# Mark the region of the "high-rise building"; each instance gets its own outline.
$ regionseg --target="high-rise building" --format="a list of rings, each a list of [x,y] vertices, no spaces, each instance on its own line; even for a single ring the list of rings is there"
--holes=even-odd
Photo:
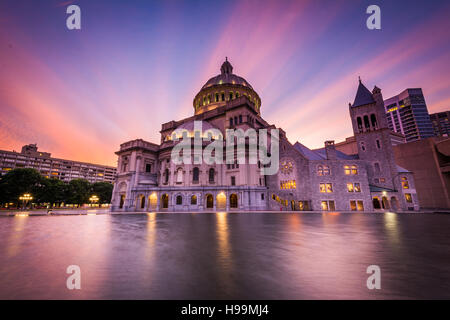
[[[427,108],[424,96],[421,88],[408,88],[399,94],[384,101],[384,104],[389,128],[395,132],[402,133],[405,137],[407,142],[414,141],[434,136],[434,131]]]
[[[449,137],[450,135],[450,111],[443,111],[445,112],[440,112],[432,114],[430,114],[430,118],[433,126],[434,132],[436,136],[440,136]]]
[[[50,153],[38,151],[37,144],[30,144],[22,147],[22,152],[8,151],[0,150],[0,175],[4,175],[9,171],[16,168],[32,168],[37,170],[44,176],[48,178],[56,178],[64,181],[68,181],[79,178],[85,179],[92,183],[97,182],[113,182],[116,174],[116,168],[108,166],[54,158],[52,158]]]

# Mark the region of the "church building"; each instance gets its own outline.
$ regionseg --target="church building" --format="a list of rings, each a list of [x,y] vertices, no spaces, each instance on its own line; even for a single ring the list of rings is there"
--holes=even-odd
[[[418,210],[419,206],[412,173],[398,166],[394,160],[391,140],[392,136],[385,117],[383,96],[379,87],[369,91],[360,80],[353,104],[349,104],[349,111],[358,150],[357,154],[347,155],[335,149],[334,141],[326,141],[323,149],[312,150],[297,142],[289,142],[284,131],[265,121],[261,116],[261,99],[251,85],[243,78],[233,73],[233,66],[227,60],[221,65],[220,74],[208,80],[193,99],[194,115],[188,118],[162,124],[160,143],[153,143],[139,139],[122,143],[118,152],[118,165],[110,210],[117,212],[178,211],[192,212],[235,211],[359,211],[372,212],[390,210],[395,211]],[[172,161],[172,150],[180,140],[181,134],[194,138],[197,121],[202,123],[200,136],[209,138],[202,142],[202,148],[207,148],[212,141],[222,141],[225,146],[227,129],[257,130],[266,129],[279,129],[279,168],[276,174],[263,175],[265,165],[248,161],[242,164],[238,161],[208,164],[196,162],[177,164]]]

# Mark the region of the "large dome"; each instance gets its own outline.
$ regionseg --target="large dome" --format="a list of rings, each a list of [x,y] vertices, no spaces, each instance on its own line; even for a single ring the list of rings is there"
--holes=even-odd
[[[258,95],[247,81],[243,78],[237,75],[233,74],[233,68],[227,57],[221,68],[221,73],[218,75],[209,79],[202,87],[199,93],[195,97],[193,103],[196,115],[216,108],[220,106],[226,105],[227,102],[245,96],[254,106],[257,112],[259,112],[261,101]]]

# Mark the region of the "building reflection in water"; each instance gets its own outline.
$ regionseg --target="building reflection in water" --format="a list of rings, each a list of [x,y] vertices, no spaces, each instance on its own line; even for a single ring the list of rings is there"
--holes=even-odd
[[[24,234],[25,226],[29,218],[27,214],[16,214],[13,219],[13,224],[12,228],[13,232],[11,232],[9,237],[7,241],[8,244],[7,249],[7,257],[9,258],[15,256],[20,250]]]
[[[234,264],[233,260],[231,244],[230,245],[229,222],[229,213],[225,212],[216,212],[216,229],[217,245],[218,269],[219,276],[218,278],[220,287],[228,293],[231,294],[234,292],[235,285],[233,279],[233,268]]]
[[[392,244],[398,245],[400,244],[400,240],[398,226],[398,220],[397,222],[398,217],[397,213],[389,212],[385,212],[384,215],[384,224],[386,232],[388,236],[389,240]]]

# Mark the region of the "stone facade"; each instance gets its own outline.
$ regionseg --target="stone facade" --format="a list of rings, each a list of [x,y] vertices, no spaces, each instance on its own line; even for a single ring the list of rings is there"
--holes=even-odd
[[[265,210],[312,211],[360,211],[393,210],[418,210],[417,197],[411,172],[397,166],[393,157],[390,134],[385,117],[381,90],[375,87],[372,93],[360,82],[354,104],[349,107],[358,153],[354,155],[347,155],[337,150],[333,141],[327,141],[324,148],[316,150],[309,149],[298,142],[290,144],[283,129],[279,129],[279,170],[274,175],[263,175],[264,166],[260,162],[249,164],[247,153],[245,163],[239,163],[234,153],[232,163],[195,163],[198,154],[193,153],[191,164],[175,164],[171,157],[173,149],[179,142],[182,135],[191,139],[197,134],[204,138],[200,149],[203,153],[213,142],[226,143],[226,129],[242,129],[245,133],[249,129],[276,129],[261,117],[260,111],[261,103],[259,96],[246,80],[233,74],[231,64],[226,60],[221,69],[221,74],[208,80],[193,100],[194,116],[178,121],[171,121],[162,125],[160,145],[138,139],[122,144],[118,153],[118,170],[111,205],[113,211],[261,211]],[[195,131],[196,121],[202,121],[201,131]]]

